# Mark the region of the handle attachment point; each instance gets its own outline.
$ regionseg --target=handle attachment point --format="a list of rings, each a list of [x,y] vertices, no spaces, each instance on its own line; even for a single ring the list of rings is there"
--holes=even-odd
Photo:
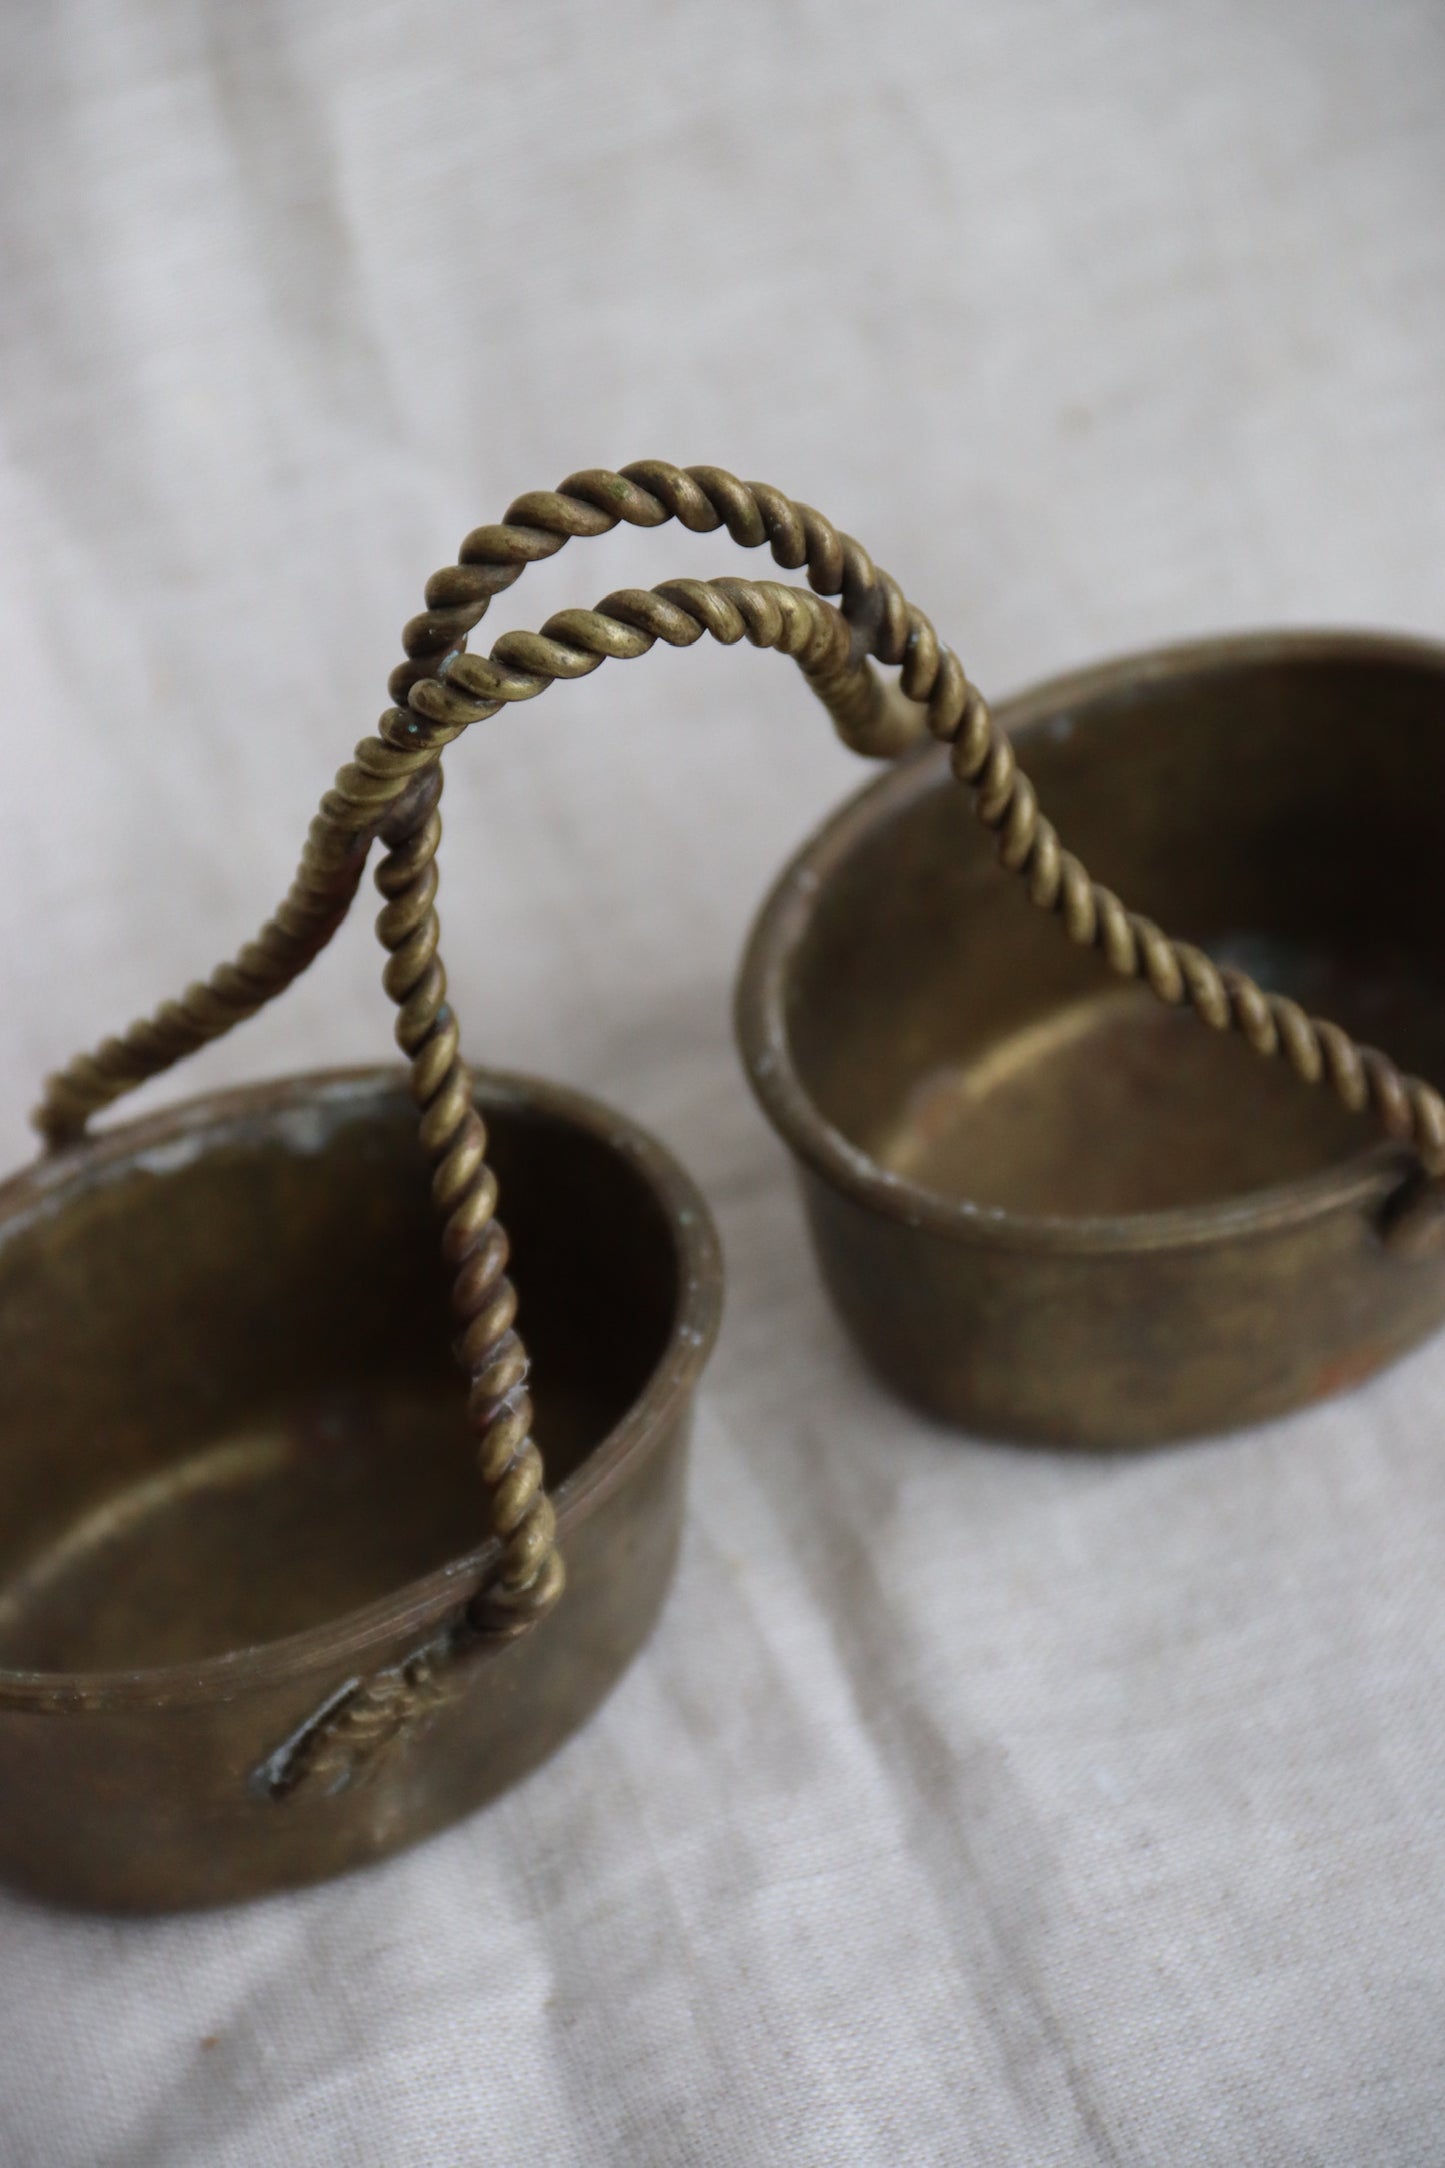
[[[1380,1237],[1392,1255],[1414,1261],[1437,1257],[1445,1248],[1445,1182],[1421,1169],[1410,1175],[1389,1198],[1380,1217]]]

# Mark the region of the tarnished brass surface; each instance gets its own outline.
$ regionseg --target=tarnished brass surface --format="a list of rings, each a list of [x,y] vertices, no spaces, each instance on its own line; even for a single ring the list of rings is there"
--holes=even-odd
[[[744,484],[720,470],[645,461],[621,471],[590,470],[516,500],[503,523],[476,529],[426,588],[426,610],[406,627],[391,706],[320,803],[292,890],[255,940],[201,984],[50,1079],[36,1121],[52,1151],[75,1145],[92,1114],[256,1012],[304,971],[347,912],[372,845],[382,843],[380,938],[432,1182],[489,1533],[488,1570],[431,1637],[332,1699],[267,1759],[269,1796],[292,1805],[318,1794],[454,1697],[460,1667],[539,1623],[562,1594],[564,1550],[544,1481],[545,1438],[534,1443],[529,1355],[519,1334],[496,1182],[440,959],[436,863],[441,756],[467,728],[563,679],[705,636],[779,650],[795,659],[847,743],[865,754],[893,759],[930,733],[942,742],[963,798],[1038,912],[1056,918],[1077,951],[1097,951],[1119,976],[1326,1092],[1397,1142],[1400,1169],[1382,1232],[1398,1261],[1431,1253],[1445,1224],[1445,1103],[1437,1089],[1285,992],[1264,992],[1251,967],[1274,952],[1239,947],[1217,958],[1125,904],[1062,844],[986,701],[925,617],[852,539],[766,484]],[[852,1057],[881,1076],[910,1063],[910,1098],[866,1147],[884,1160],[881,1190],[843,1187],[867,1220],[883,1198],[931,1196],[899,1173],[965,1182],[997,1076],[1029,1072],[1040,1126],[1057,1134],[1070,1197],[1111,1140],[1098,1134],[1085,1077],[1123,1061],[1147,1100],[1150,1077],[1172,1074],[1167,1027],[1156,1020],[1144,1036],[1118,1003],[1048,1022],[1010,1049],[1001,1039],[977,1060],[932,1063],[896,1008],[876,1020],[892,1037],[852,1048]],[[720,530],[808,577],[806,590],[771,580],[682,580],[609,594],[595,610],[562,609],[537,632],[510,631],[481,659],[465,650],[492,597],[570,540],[674,520],[700,534]],[[1259,1102],[1223,1120],[1202,1072],[1191,1089],[1242,1164],[1269,1149]],[[895,959],[899,985],[919,984],[949,956],[958,928],[924,912],[918,955]],[[253,1437],[229,1447],[192,1488],[261,1464],[273,1447]],[[1117,860],[1152,909],[1149,853],[1120,861],[1107,824],[1096,835],[1106,873]],[[930,1304],[920,1248],[917,1287],[891,1290],[906,1339]],[[1107,787],[1142,810],[1166,795],[1133,775],[1131,752]],[[1192,815],[1179,844],[1220,863],[1216,827]],[[1280,1153],[1297,1152],[1296,1122],[1280,1104],[1275,1113]],[[1229,803],[1245,778],[1226,771],[1234,750],[1214,778]],[[1117,1159],[1138,1158],[1149,1195],[1148,1144]],[[847,1240],[841,1234],[829,1263],[836,1285]],[[898,670],[896,688],[876,677],[873,662]],[[1011,954],[1005,939],[979,981]],[[1295,974],[1299,995],[1329,997]],[[1002,1338],[988,1361],[1009,1368]],[[990,1331],[989,1296],[975,1324]]]
[[[1252,1421],[1355,1382],[1434,1328],[1445,1311],[1445,1254],[1431,1241],[1392,1239],[1418,1201],[1417,1161],[1327,1089],[1304,1094],[1286,1068],[1253,1060],[1238,1036],[1209,1036],[1051,936],[1006,884],[948,780],[946,756],[931,752],[866,790],[835,817],[785,872],[753,932],[737,1010],[744,1061],[763,1105],[799,1158],[819,1259],[842,1316],[878,1369],[912,1400],[984,1433],[1094,1444],[1138,1443]],[[1445,1068],[1445,649],[1377,636],[1288,634],[1212,642],[1114,663],[1025,693],[998,714],[1040,794],[1109,885],[1187,936],[1227,987],[1244,971],[1438,1079]]]
[[[665,1591],[677,1539],[691,1395],[717,1326],[721,1268],[706,1205],[673,1161],[633,1126],[576,1093],[487,1075],[479,1088],[527,1297],[548,1482],[571,1569],[565,1632],[455,1645],[456,1619],[496,1570],[449,1344],[446,1285],[410,1097],[399,1072],[331,1074],[207,1099],[72,1148],[0,1190],[0,1872],[49,1896],[117,1908],[215,1902],[330,1874],[408,1843],[491,1796],[545,1756],[596,1705],[646,1634]],[[448,1691],[419,1708],[404,1668],[442,1643]],[[316,1718],[370,1690],[373,1718],[364,1738]],[[408,1689],[390,1718],[378,1687],[395,1677]]]

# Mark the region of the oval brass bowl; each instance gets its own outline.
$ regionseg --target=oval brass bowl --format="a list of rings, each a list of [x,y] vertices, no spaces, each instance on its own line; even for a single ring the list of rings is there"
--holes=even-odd
[[[350,1780],[289,1792],[277,1779],[290,1741],[356,1683],[400,1664],[457,1613],[490,1566],[464,1393],[448,1347],[449,1298],[412,1099],[397,1071],[330,1073],[205,1099],[78,1146],[0,1189],[0,1872],[49,1896],[106,1907],[160,1907],[229,1900],[327,1875],[394,1850],[469,1811],[532,1768],[593,1710],[641,1644],[665,1595],[678,1539],[690,1404],[720,1316],[720,1260],[708,1208],[682,1169],[642,1131],[582,1095],[517,1077],[479,1079],[536,1365],[537,1422],[569,1575],[563,1603],[538,1630],[464,1658],[456,1692]]]
[[[1265,1419],[1363,1378],[1426,1334],[1445,1316],[1445,1256],[1407,1256],[1380,1238],[1412,1163],[1329,1097],[1109,972],[1096,955],[1078,952],[1000,871],[940,751],[926,751],[851,800],[790,864],[754,926],[738,989],[739,1042],[756,1095],[798,1160],[817,1256],[837,1308],[865,1355],[904,1396],[983,1434],[1098,1445],[1141,1443]],[[1117,661],[1031,690],[999,711],[1047,813],[1090,870],[1137,910],[1349,1029],[1438,1085],[1445,1072],[1445,648],[1368,634],[1273,634],[1208,642]]]

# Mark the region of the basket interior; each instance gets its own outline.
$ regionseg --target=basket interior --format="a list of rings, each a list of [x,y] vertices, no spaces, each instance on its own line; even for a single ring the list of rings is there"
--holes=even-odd
[[[40,1670],[117,1670],[199,1658],[255,1645],[338,1617],[472,1551],[484,1537],[483,1501],[451,1341],[449,1294],[411,1101],[392,1084],[350,1079],[232,1102],[228,1112],[79,1174],[0,1230],[0,1664]],[[641,1168],[596,1132],[507,1094],[484,1098],[527,1341],[536,1362],[537,1435],[553,1487],[579,1466],[637,1399],[666,1350],[679,1298],[679,1257],[666,1211]]]
[[[1214,1035],[1074,947],[998,864],[939,754],[881,788],[843,855],[830,865],[789,970],[786,1027],[799,1080],[826,1119],[884,1168],[936,1193],[1027,1214],[1126,1215],[1214,1203],[1293,1181],[1353,1157],[1376,1141],[1376,1129],[1231,1036]],[[1445,680],[1428,658],[1316,650],[1266,659],[1241,652],[1034,713],[1015,734],[1020,757],[1064,843],[1130,906],[1440,1084],[1445,1066]]]

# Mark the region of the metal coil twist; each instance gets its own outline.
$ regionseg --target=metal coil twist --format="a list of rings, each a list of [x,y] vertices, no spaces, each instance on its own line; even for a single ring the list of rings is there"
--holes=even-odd
[[[497,1183],[486,1161],[487,1131],[475,1104],[474,1076],[460,1053],[457,1021],[446,999],[446,974],[440,959],[435,856],[440,837],[441,770],[435,767],[386,824],[388,850],[375,875],[385,902],[376,925],[388,957],[383,984],[397,1007],[396,1038],[410,1061],[412,1095],[421,1111],[420,1138],[433,1167],[433,1200],[443,1220],[442,1252],[453,1273],[453,1307],[460,1324],[456,1356],[468,1380],[468,1413],[477,1438],[478,1467],[489,1496],[491,1530],[502,1546],[498,1572],[470,1609],[470,1625],[492,1636],[512,1636],[550,1609],[562,1591],[563,1566],[555,1544],[555,1516],[545,1489],[542,1458],[530,1436],[533,1410],[528,1388],[529,1360],[514,1327],[518,1299],[506,1272],[510,1245],[496,1214]]]
[[[1348,1108],[1373,1113],[1388,1135],[1414,1147],[1428,1175],[1445,1175],[1445,1100],[1340,1029],[1168,936],[1092,879],[1060,842],[982,698],[926,618],[855,540],[768,484],[746,484],[720,469],[642,460],[618,472],[595,468],[515,499],[502,522],[477,528],[425,588],[426,609],[403,628],[405,660],[391,676],[394,706],[324,799],[295,882],[282,908],[233,964],[51,1080],[37,1120],[48,1141],[61,1142],[81,1133],[90,1114],[262,1007],[303,970],[344,916],[368,846],[410,780],[467,726],[509,700],[532,697],[556,677],[585,675],[603,659],[645,652],[628,635],[672,638],[678,624],[661,612],[639,624],[627,621],[633,597],[611,596],[598,612],[562,611],[539,632],[506,634],[486,662],[465,655],[465,642],[497,595],[572,539],[604,535],[621,523],[651,528],[673,519],[697,534],[724,528],[744,548],[765,545],[783,569],[804,569],[816,596],[839,596],[848,638],[808,657],[792,647],[850,745],[888,758],[912,741],[910,719],[860,667],[865,656],[900,669],[904,697],[926,705],[933,735],[954,744],[953,771],[972,789],[978,816],[999,834],[1002,863],[1024,877],[1035,903],[1061,917],[1071,939],[1099,950],[1120,975],[1142,978],[1166,1003],[1188,1003],[1212,1028],[1237,1030],[1261,1055],[1282,1055],[1304,1082],[1326,1081]],[[677,583],[652,592],[664,603],[703,583]]]
[[[312,823],[303,859],[286,897],[252,942],[210,976],[89,1052],[76,1057],[65,1070],[47,1080],[44,1098],[33,1119],[48,1148],[58,1148],[82,1136],[91,1115],[235,1028],[287,989],[330,941],[348,914],[364,870],[368,841],[357,835],[348,837],[318,816]]]
[[[974,792],[975,813],[998,837],[1001,863],[1024,880],[1033,903],[1060,918],[1071,940],[1099,951],[1121,977],[1142,979],[1166,1005],[1188,1005],[1211,1029],[1239,1032],[1258,1055],[1283,1058],[1307,1085],[1325,1081],[1348,1110],[1372,1114],[1388,1137],[1413,1146],[1428,1176],[1445,1175],[1445,1100],[1429,1083],[1404,1073],[1379,1049],[1357,1043],[1338,1024],[1309,1015],[1297,1002],[1262,989],[1246,972],[1216,965],[1199,947],[1169,938],[1151,919],[1126,909],[1113,892],[1091,878],[1078,859],[1062,847],[1056,831],[1039,809],[1033,788],[979,696],[972,695],[963,717],[950,735],[952,772]]]
[[[379,932],[389,952],[385,984],[399,1008],[397,1036],[410,1061],[462,1328],[459,1343],[502,1562],[496,1582],[473,1602],[469,1631],[495,1637],[519,1631],[555,1602],[563,1579],[530,1423],[525,1367],[484,1135],[445,991],[435,907],[440,757],[471,724],[611,660],[637,659],[657,642],[686,647],[704,636],[776,648],[794,657],[850,747],[891,759],[927,732],[950,746],[952,771],[1033,901],[1124,977],[1141,979],[1162,1002],[1189,1006],[1212,1029],[1237,1031],[1259,1055],[1284,1058],[1304,1083],[1326,1082],[1348,1109],[1372,1113],[1388,1136],[1412,1147],[1432,1184],[1445,1174],[1445,1099],[1376,1050],[1131,912],[1062,846],[985,700],[927,618],[858,543],[810,507],[717,469],[643,460],[620,471],[590,469],[515,500],[502,522],[473,529],[454,563],[427,581],[424,611],[406,624],[390,707],[324,796],[290,892],[256,939],[206,981],[50,1079],[35,1121],[51,1147],[77,1139],[92,1114],[262,1008],[303,971],[345,917],[373,841],[386,839]],[[594,610],[561,610],[537,632],[508,632],[484,659],[465,650],[493,597],[574,539],[600,537],[623,523],[651,529],[669,521],[769,551],[779,568],[806,572],[808,590],[773,581],[683,580],[611,594]],[[376,1682],[373,1733],[390,1736],[405,1719],[407,1666]],[[360,1739],[369,1733],[364,1686],[336,1717]],[[445,1688],[418,1654],[414,1701],[431,1703]],[[899,672],[896,694],[876,678],[869,659]]]
[[[553,556],[571,538],[604,535],[621,523],[654,528],[673,518],[695,533],[723,528],[745,547],[766,543],[783,569],[805,568],[818,594],[840,594],[853,634],[849,660],[857,659],[876,618],[898,624],[905,605],[895,582],[877,572],[862,547],[817,513],[763,484],[745,485],[721,469],[643,461],[619,473],[598,469],[572,475],[557,492],[531,492],[515,500],[501,524],[476,528],[462,545],[458,563],[434,574],[425,588],[426,610],[403,628],[405,659],[389,680],[394,707],[338,774],[311,825],[300,866],[284,901],[252,942],[208,978],[49,1078],[34,1121],[50,1147],[60,1147],[81,1137],[91,1116],[247,1019],[288,987],[333,935],[351,905],[368,852],[392,805],[464,725],[450,731],[433,724],[424,736],[409,725],[406,710],[414,686],[432,679],[484,616],[493,596],[511,587],[531,563]],[[858,695],[841,658],[816,681],[846,735]],[[881,713],[874,716],[875,744],[860,726],[848,736],[859,750],[886,756],[906,739]]]

